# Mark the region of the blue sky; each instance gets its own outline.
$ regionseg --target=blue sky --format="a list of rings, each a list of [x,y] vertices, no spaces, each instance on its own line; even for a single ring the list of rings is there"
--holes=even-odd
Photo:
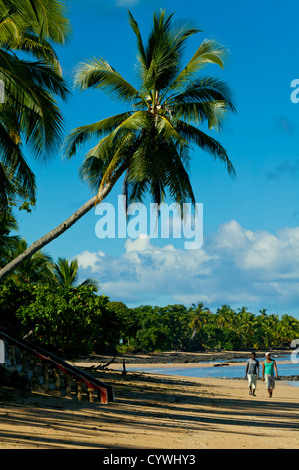
[[[245,305],[256,314],[261,307],[278,314],[288,313],[299,317],[299,202],[298,198],[299,160],[298,122],[299,106],[291,101],[291,82],[299,77],[298,55],[299,31],[297,23],[299,6],[296,2],[231,0],[198,1],[156,0],[69,0],[69,12],[73,33],[67,46],[57,49],[65,78],[71,84],[74,69],[79,62],[94,57],[104,57],[129,81],[136,83],[134,69],[136,62],[135,37],[128,23],[127,8],[131,10],[145,38],[151,24],[153,11],[162,8],[175,13],[175,18],[191,19],[203,32],[192,38],[186,51],[186,62],[204,38],[214,38],[230,50],[224,70],[212,65],[203,72],[224,79],[233,90],[237,113],[226,118],[222,133],[214,135],[226,149],[238,175],[232,180],[222,164],[200,151],[194,151],[190,171],[197,202],[203,204],[203,222],[204,242],[199,250],[185,250],[180,240],[126,239],[98,239],[94,231],[98,219],[93,210],[66,233],[45,248],[56,260],[58,256],[79,259],[81,279],[91,276],[99,280],[101,293],[132,306],[144,304],[161,305],[180,303],[188,305],[202,301],[214,311],[224,303],[238,309]],[[85,146],[72,160],[63,160],[60,154],[43,164],[27,157],[37,177],[37,204],[31,214],[18,213],[20,233],[31,243],[57,225],[91,197],[90,189],[79,180],[78,169],[89,146]],[[124,108],[98,91],[79,92],[75,90],[62,107],[66,123],[66,134],[72,129],[119,112]],[[121,182],[106,200],[116,206]]]

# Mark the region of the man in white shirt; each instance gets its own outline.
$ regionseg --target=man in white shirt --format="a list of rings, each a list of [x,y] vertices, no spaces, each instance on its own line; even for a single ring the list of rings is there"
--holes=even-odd
[[[256,358],[256,354],[252,351],[251,356],[251,357],[247,362],[245,375],[245,379],[248,378],[249,394],[255,396],[255,392],[256,388],[257,380],[259,377],[259,362]]]

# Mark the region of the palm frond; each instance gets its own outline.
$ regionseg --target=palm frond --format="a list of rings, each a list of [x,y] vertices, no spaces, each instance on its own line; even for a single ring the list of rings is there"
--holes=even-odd
[[[138,59],[140,63],[141,68],[143,71],[146,70],[147,66],[147,59],[145,50],[141,34],[139,28],[139,27],[136,21],[133,17],[130,11],[129,12],[129,23],[136,36],[137,39]]]
[[[12,129],[7,130],[3,124],[0,124],[0,143],[1,165],[6,176],[2,175],[3,179],[2,184],[6,186],[7,196],[11,194],[10,188],[14,180],[21,183],[22,191],[28,194],[28,196],[33,198],[35,195],[36,184],[34,175],[28,165],[25,157],[20,147],[13,137]],[[1,118],[1,112],[0,114],[0,118],[4,123],[9,119],[7,114]],[[16,191],[16,186],[12,185],[12,191]]]
[[[177,127],[182,135],[191,143],[195,143],[197,146],[213,155],[215,158],[220,160],[224,162],[229,174],[232,176],[235,176],[235,170],[232,163],[229,159],[226,151],[222,145],[216,140],[195,127],[187,123],[182,121],[178,121]]]
[[[63,148],[64,154],[69,158],[73,156],[76,152],[79,146],[84,144],[88,141],[94,138],[98,138],[113,131],[125,120],[131,115],[131,112],[126,112],[106,118],[100,121],[93,123],[89,125],[82,126],[75,129],[66,137]]]
[[[43,61],[47,64],[51,66],[58,75],[62,76],[62,70],[56,53],[51,45],[48,41],[43,40],[37,36],[31,33],[25,32],[20,39],[19,37],[15,42],[11,41],[11,48],[17,51],[21,51],[30,54],[39,61]]]
[[[118,167],[123,164],[123,159],[128,158],[132,151],[135,138],[134,133],[129,134],[121,134],[116,138],[110,134],[99,141],[96,146],[89,150],[89,152],[85,155],[84,160],[79,170],[79,173],[82,180],[87,182],[92,191],[98,193],[99,189],[103,187],[106,183],[111,178],[114,171],[118,170]]]
[[[187,144],[187,142],[180,134],[172,124],[166,117],[162,116],[158,116],[157,124],[156,126],[159,133],[163,134],[164,139],[166,140],[171,139],[173,140],[182,146]]]
[[[6,51],[0,50],[0,77],[4,84],[5,88],[5,103],[1,105],[2,110],[6,112],[10,109],[14,112],[19,123],[21,131],[25,136],[25,140],[39,157],[44,150],[51,152],[55,147],[55,151],[61,143],[64,124],[62,115],[52,95],[57,94],[65,100],[68,90],[62,78],[57,75],[54,70],[42,63],[36,63],[34,64],[19,60]]]
[[[94,58],[87,63],[80,63],[76,70],[74,81],[74,85],[80,88],[82,91],[88,88],[97,88],[108,92],[115,99],[128,103],[132,102],[138,98],[142,98],[137,89],[124,79],[106,60]]]
[[[214,40],[206,39],[201,44],[193,56],[188,63],[178,75],[173,82],[171,88],[174,89],[179,89],[193,79],[196,73],[208,64],[215,64],[223,68],[224,64],[224,59],[227,55],[227,49],[222,46],[215,41]]]
[[[0,4],[0,43],[6,45],[11,41],[15,41],[19,42],[22,33],[22,29],[18,23],[18,19],[19,15],[17,11],[13,12],[9,9],[9,7],[5,5],[5,2],[1,1]]]
[[[201,103],[213,101],[217,102],[218,101],[222,102],[225,101],[227,108],[231,111],[235,112],[235,107],[233,102],[232,93],[228,85],[224,82],[213,77],[207,76],[209,77],[202,77],[189,83],[181,93],[172,94],[165,99],[165,106],[177,105],[184,103]]]
[[[18,10],[23,17],[23,19],[28,22],[34,32],[44,39],[52,41],[57,44],[65,44],[71,32],[71,25],[66,13],[66,7],[63,1],[57,0],[18,0]],[[15,3],[12,0],[11,3]]]
[[[21,36],[24,31],[29,30],[43,39],[59,44],[64,44],[67,40],[71,32],[71,27],[69,19],[67,17],[65,4],[59,0],[17,0],[0,0],[0,39],[10,39],[13,37]]]
[[[132,132],[139,133],[144,129],[149,129],[151,125],[151,118],[147,112],[143,111],[136,111],[128,116],[127,118],[123,120],[111,134],[112,139],[114,139],[121,133],[128,133]]]
[[[229,110],[225,101],[210,101],[212,102],[192,103],[183,103],[175,105],[170,108],[171,115],[177,119],[181,119],[191,124],[197,125],[201,123],[207,122],[209,129],[215,129],[219,132],[222,128],[223,119],[226,115]]]

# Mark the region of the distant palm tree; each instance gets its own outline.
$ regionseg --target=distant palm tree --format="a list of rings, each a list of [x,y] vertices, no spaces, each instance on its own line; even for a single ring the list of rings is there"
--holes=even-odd
[[[217,325],[222,328],[225,327],[232,327],[235,315],[235,313],[229,306],[225,305],[224,304],[221,308],[217,309],[216,316],[217,314]]]
[[[236,319],[236,331],[243,342],[245,347],[251,347],[254,341],[254,336],[255,328],[258,323],[258,320],[253,313],[249,312],[245,306],[240,309],[238,309],[238,313]]]
[[[293,340],[298,338],[299,329],[298,328],[298,322],[294,318],[287,314],[283,314],[285,315],[282,315],[281,320],[279,323],[279,335],[281,344],[291,343],[292,341]]]
[[[60,44],[64,43],[69,32],[69,22],[65,16],[64,8],[61,2],[56,0],[0,0],[0,78],[4,93],[0,105],[0,204],[2,209],[8,206],[8,197],[20,190],[17,195],[23,197],[23,190],[33,199],[35,195],[35,177],[27,162],[23,152],[24,144],[28,145],[36,157],[44,157],[49,152],[57,149],[62,139],[63,119],[53,95],[65,99],[68,92],[67,87],[62,77],[59,63],[51,43]],[[28,54],[28,60],[19,57],[17,53]]]
[[[66,155],[70,157],[75,154],[81,144],[86,143],[89,139],[100,138],[97,144],[87,154],[81,168],[82,178],[88,182],[96,194],[63,223],[37,241],[20,257],[0,271],[0,279],[5,276],[27,257],[63,233],[98,203],[106,197],[120,177],[124,175],[124,192],[128,204],[133,201],[140,202],[148,192],[153,202],[159,205],[169,195],[171,200],[175,202],[183,209],[186,202],[196,203],[188,172],[188,166],[193,145],[211,153],[213,157],[224,163],[229,173],[234,175],[234,169],[223,146],[213,138],[198,128],[198,125],[208,124],[209,128],[219,130],[223,116],[226,112],[235,110],[229,88],[224,82],[210,76],[198,77],[196,73],[208,64],[215,64],[222,67],[226,50],[213,40],[204,40],[186,66],[182,67],[183,53],[187,40],[199,30],[183,23],[176,27],[172,21],[173,15],[166,16],[164,11],[159,14],[154,14],[153,25],[146,44],[144,44],[138,26],[130,12],[129,21],[137,39],[138,59],[140,85],[138,89],[127,81],[104,59],[93,59],[78,66],[74,84],[82,89],[96,88],[108,92],[112,97],[130,106],[128,111],[76,129],[68,136],[65,149]]]
[[[60,287],[75,286],[78,282],[78,261],[79,260],[75,259],[69,262],[67,259],[59,257],[57,263],[54,263],[53,265],[54,283],[58,284]],[[98,288],[98,281],[88,278],[79,285],[88,285],[93,287]]]
[[[201,329],[208,321],[209,316],[211,313],[209,309],[210,308],[204,307],[203,303],[199,301],[197,305],[193,304],[192,306],[191,315],[190,327],[191,327],[193,331],[192,338],[194,338],[197,331]]]

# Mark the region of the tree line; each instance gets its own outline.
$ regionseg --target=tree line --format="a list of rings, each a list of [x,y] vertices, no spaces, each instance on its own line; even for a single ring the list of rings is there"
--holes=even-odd
[[[12,277],[0,284],[0,324],[16,334],[26,337],[52,352],[74,359],[81,355],[100,354],[118,354],[163,351],[189,351],[216,350],[270,349],[288,347],[293,340],[299,337],[299,320],[287,314],[280,316],[268,312],[264,309],[255,315],[245,307],[235,310],[226,305],[221,306],[213,313],[201,303],[194,304],[189,307],[174,304],[163,307],[147,305],[131,308],[120,302],[110,301],[109,297],[99,294],[96,287],[88,282],[75,286],[68,283],[56,284],[52,282],[21,282]]]
[[[281,319],[277,314],[267,313],[266,309],[260,310],[258,314],[254,314],[245,307],[235,310],[225,304],[217,309],[215,313],[211,312],[203,303],[193,304],[189,307],[182,305],[169,305],[164,307],[142,306],[132,309],[127,308],[124,304],[112,302],[113,307],[122,321],[122,345],[119,349],[120,351],[135,350],[153,351],[158,350],[165,351],[170,350],[195,351],[216,349],[231,350],[254,349],[268,349],[289,347],[291,342],[299,336],[299,320],[287,314],[282,315]]]

